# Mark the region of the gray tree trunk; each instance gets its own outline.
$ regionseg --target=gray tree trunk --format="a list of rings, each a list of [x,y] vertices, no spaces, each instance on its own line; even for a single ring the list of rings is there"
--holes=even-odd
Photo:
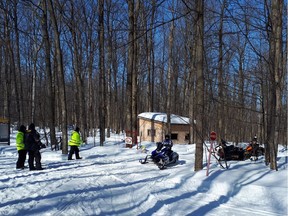
[[[57,144],[55,128],[56,123],[55,122],[55,88],[53,80],[53,75],[51,65],[51,58],[50,60],[51,52],[51,47],[48,30],[47,21],[47,5],[46,0],[42,0],[41,2],[41,6],[43,13],[41,21],[42,23],[42,30],[45,49],[45,69],[48,79],[48,89],[47,87],[48,94],[48,98],[49,104],[47,105],[48,107],[48,123],[50,130],[50,136],[51,148],[54,144],[56,146]]]
[[[62,139],[62,153],[67,155],[68,151],[68,147],[67,126],[67,112],[66,101],[65,80],[65,76],[63,66],[62,52],[61,48],[60,37],[60,33],[59,33],[57,20],[54,9],[53,0],[48,0],[48,9],[51,16],[53,30],[54,32],[55,48],[55,52],[57,64],[57,69],[59,94],[61,111],[60,117],[61,119]]]
[[[279,124],[279,118],[281,114],[281,91],[283,75],[282,58],[282,22],[283,0],[272,0],[271,5],[271,27],[272,25],[271,33],[269,38],[270,42],[270,51],[271,79],[272,83],[271,90],[271,104],[270,115],[267,132],[268,134],[267,139],[269,147],[270,153],[270,168],[273,170],[278,170],[277,165],[278,136]]]
[[[171,22],[169,37],[169,46],[168,65],[168,70],[167,79],[168,83],[167,90],[167,125],[166,134],[169,134],[171,137],[171,111],[172,103],[171,105],[172,95],[172,82],[173,64],[173,52],[174,34],[174,21]]]
[[[203,143],[205,135],[204,126],[203,124],[204,114],[204,69],[203,65],[204,61],[203,57],[204,55],[204,48],[203,44],[204,40],[204,0],[197,0],[196,5],[196,12],[195,41],[195,45],[196,53],[195,57],[196,79],[196,101],[195,99],[196,107],[196,129],[198,133],[197,135],[196,142],[195,161],[195,165],[194,170],[197,171],[202,170],[203,166]]]
[[[99,110],[99,114],[100,142],[100,146],[104,146],[105,136],[105,124],[106,118],[105,113],[106,115],[105,109],[106,105],[105,100],[105,71],[104,42],[104,0],[100,0],[98,1],[98,5],[99,21],[98,19],[99,25],[98,35],[99,45],[99,95],[100,99]]]
[[[19,114],[18,119],[20,124],[22,124],[24,123],[23,108],[23,99],[22,101],[23,95],[22,80],[21,65],[20,60],[21,62],[20,55],[20,46],[19,37],[18,18],[18,12],[17,8],[18,4],[18,1],[14,0],[13,2],[14,10],[14,25],[16,45],[15,50],[16,53],[14,54],[16,55],[15,60],[15,78],[14,76],[15,82],[15,94],[16,98],[17,110]]]

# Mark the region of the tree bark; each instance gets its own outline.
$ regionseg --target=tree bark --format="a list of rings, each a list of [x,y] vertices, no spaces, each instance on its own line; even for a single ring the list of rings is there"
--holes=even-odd
[[[132,138],[133,136],[133,141],[134,143],[136,138],[137,140],[136,134],[135,134],[137,130],[137,90],[138,86],[137,83],[138,73],[136,65],[137,61],[137,35],[136,30],[137,24],[136,19],[137,21],[137,12],[138,6],[136,6],[140,4],[135,5],[135,1],[133,0],[128,0],[129,25],[129,34],[128,39],[129,43],[128,52],[127,78],[127,95],[128,104],[127,102],[126,121],[126,130],[130,131]]]
[[[223,60],[224,56],[223,55],[223,30],[224,16],[224,12],[226,8],[226,0],[224,0],[221,6],[220,21],[219,20],[220,24],[218,35],[219,45],[218,67],[218,99],[219,97],[217,109],[218,111],[217,115],[218,125],[217,130],[219,135],[218,141],[220,141],[219,139],[220,137],[224,138],[225,136],[225,131],[223,126],[224,112],[224,81],[224,77]]]
[[[271,72],[271,79],[272,83],[271,90],[271,103],[270,116],[269,120],[270,124],[268,124],[269,129],[267,129],[268,135],[267,137],[270,150],[270,169],[278,171],[277,164],[278,137],[279,123],[279,118],[281,114],[281,83],[283,78],[282,65],[282,22],[283,0],[272,0],[271,5],[271,23],[272,29],[269,40],[270,40],[270,50]]]
[[[99,21],[98,19],[99,25],[98,37],[99,43],[99,94],[100,98],[99,111],[99,120],[100,126],[99,124],[100,132],[100,146],[104,146],[105,136],[105,124],[106,118],[105,114],[106,114],[105,109],[106,105],[105,101],[105,71],[104,42],[104,0],[100,0],[98,1],[98,5]]]
[[[58,29],[58,25],[54,9],[53,0],[48,0],[48,9],[50,13],[52,21],[53,30],[54,32],[55,48],[56,62],[57,66],[57,70],[59,89],[59,94],[61,110],[61,116],[60,114],[61,119],[62,139],[62,153],[64,154],[68,154],[68,147],[67,126],[67,114],[66,99],[65,80],[65,76],[63,66],[63,60],[60,39],[60,34]]]
[[[19,114],[19,123],[23,124],[24,123],[23,108],[23,102],[22,98],[23,98],[22,78],[22,74],[21,65],[20,60],[21,62],[20,55],[20,46],[19,37],[18,18],[18,11],[17,9],[18,5],[18,1],[16,0],[13,1],[14,5],[14,26],[16,38],[16,47],[15,53],[16,51],[15,66],[15,82],[16,80],[15,86],[16,100],[17,106],[17,110]]]
[[[196,142],[195,161],[195,165],[194,170],[197,171],[202,170],[203,166],[203,148],[204,134],[205,134],[203,122],[204,118],[204,71],[203,65],[204,61],[203,56],[204,52],[204,48],[203,44],[204,40],[204,0],[197,0],[196,5],[196,15],[195,44],[196,53],[195,57],[196,79],[196,101],[195,99],[196,107],[196,129],[198,133],[197,135]]]
[[[53,80],[53,76],[50,57],[51,55],[51,47],[48,30],[47,19],[47,4],[46,0],[42,0],[41,2],[41,6],[43,13],[41,21],[42,23],[42,30],[45,49],[45,69],[48,79],[48,89],[47,87],[48,94],[48,98],[49,104],[47,104],[48,108],[48,123],[50,130],[50,135],[51,149],[54,144],[55,146],[55,150],[57,145],[55,126],[56,125],[55,120],[55,88]]]
[[[167,79],[168,83],[167,90],[167,125],[166,134],[169,134],[171,137],[171,111],[172,103],[171,105],[172,95],[172,82],[173,64],[173,52],[174,34],[174,21],[172,21],[171,24],[170,28],[169,41],[169,45],[168,64],[168,70]]]

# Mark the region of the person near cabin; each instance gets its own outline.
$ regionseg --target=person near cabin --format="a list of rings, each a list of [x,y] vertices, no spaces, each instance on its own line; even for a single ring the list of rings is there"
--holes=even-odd
[[[25,146],[28,152],[29,159],[28,160],[29,167],[30,171],[35,170],[43,170],[41,163],[41,155],[40,151],[41,147],[40,136],[38,132],[36,131],[34,123],[31,123],[29,126],[27,132],[26,130],[25,142]],[[35,166],[34,163],[34,159],[35,161]]]
[[[77,126],[73,132],[72,131],[71,137],[68,144],[70,146],[70,150],[68,156],[68,160],[73,160],[72,157],[74,153],[76,158],[77,159],[82,159],[79,155],[79,148],[82,143],[83,143],[81,138],[80,135],[80,128],[78,127]]]
[[[21,125],[16,135],[16,146],[18,153],[18,159],[16,163],[16,169],[24,169],[25,167],[24,165],[26,160],[27,150],[25,148],[24,140],[26,129],[27,128],[23,125]]]
[[[166,134],[168,135],[165,135],[165,138],[162,143],[164,144],[162,145],[166,148],[167,152],[167,156],[168,154],[170,161],[172,158],[171,159],[172,155],[173,150],[172,152],[173,143],[171,139],[170,140],[170,135]]]

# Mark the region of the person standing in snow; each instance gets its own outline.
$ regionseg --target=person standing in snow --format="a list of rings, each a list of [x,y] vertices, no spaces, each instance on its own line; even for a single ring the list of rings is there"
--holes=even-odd
[[[41,147],[40,137],[39,133],[35,130],[35,126],[34,123],[31,123],[28,128],[25,138],[25,146],[28,151],[29,158],[28,160],[30,172],[32,170],[43,170],[41,163],[41,155],[40,151]],[[34,159],[35,161],[36,166],[34,166]]]
[[[18,159],[16,163],[16,169],[24,169],[25,159],[26,161],[27,150],[25,148],[24,140],[26,129],[24,125],[21,125],[19,128],[19,129],[16,136],[16,146],[18,153]]]
[[[252,149],[252,153],[250,159],[250,160],[254,160],[254,161],[258,160],[258,152],[259,144],[257,142],[257,136],[255,135],[253,139],[250,144],[251,144]]]
[[[83,143],[80,136],[80,128],[78,127],[76,127],[74,131],[73,131],[71,135],[71,139],[69,141],[68,145],[70,146],[70,150],[68,156],[68,160],[73,160],[72,157],[75,152],[76,159],[82,159],[79,155],[79,146]]]

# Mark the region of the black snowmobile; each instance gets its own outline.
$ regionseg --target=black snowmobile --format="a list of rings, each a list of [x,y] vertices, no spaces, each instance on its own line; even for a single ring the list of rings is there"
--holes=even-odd
[[[228,144],[225,140],[221,139],[221,143],[217,146],[216,145],[215,149],[220,160],[227,160],[225,161],[234,160],[244,160],[244,155],[245,151],[244,149],[239,147],[235,147],[234,145],[226,145]]]

